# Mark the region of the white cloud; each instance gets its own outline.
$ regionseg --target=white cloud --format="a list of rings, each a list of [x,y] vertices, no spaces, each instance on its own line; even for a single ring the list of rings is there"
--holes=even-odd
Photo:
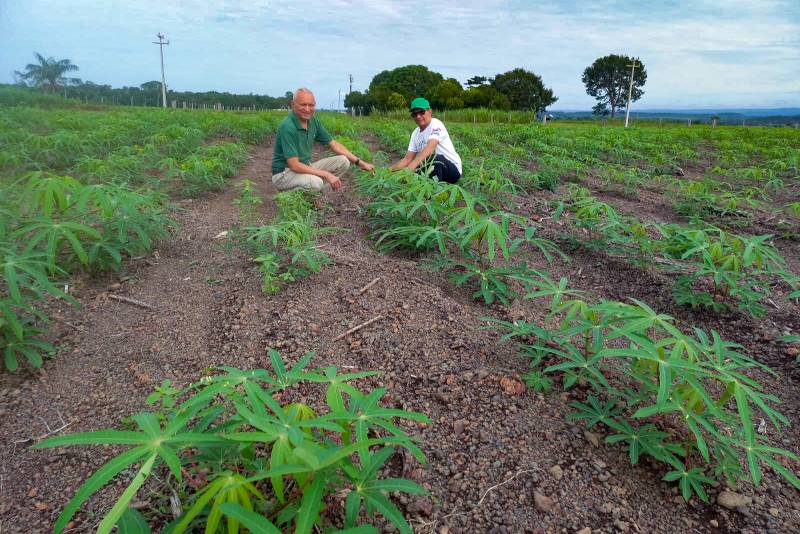
[[[159,76],[156,46],[150,44],[158,30],[164,32],[171,43],[165,50],[168,80],[175,89],[209,89],[276,94],[303,84],[314,88],[322,105],[337,101],[338,89],[346,89],[348,74],[354,74],[357,89],[364,89],[376,72],[406,64],[424,64],[462,81],[475,74],[491,75],[520,66],[537,72],[560,98],[556,108],[589,108],[592,103],[580,82],[581,71],[596,58],[613,52],[639,56],[648,69],[648,82],[638,107],[769,105],[800,105],[800,2],[786,0],[670,2],[651,3],[578,0],[540,5],[524,0],[457,1],[313,0],[292,4],[267,0],[226,0],[214,2],[195,0],[121,2],[80,0],[65,2],[31,1],[0,9],[0,31],[5,36],[0,64],[0,81],[11,79],[11,72],[32,60],[32,51],[71,59],[81,67],[80,77],[114,85],[137,84]]]

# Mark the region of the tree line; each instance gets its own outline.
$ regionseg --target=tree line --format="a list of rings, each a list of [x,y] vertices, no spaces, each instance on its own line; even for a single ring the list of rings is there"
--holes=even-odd
[[[36,87],[52,94],[62,94],[66,98],[72,98],[87,102],[136,106],[162,106],[161,81],[149,81],[137,86],[114,88],[107,84],[99,84],[65,75],[80,69],[68,59],[57,60],[52,57],[45,57],[34,51],[36,62],[27,65],[23,71],[15,71],[15,83],[21,86]],[[276,97],[256,94],[237,94],[213,91],[198,92],[169,90],[167,100],[177,102],[179,106],[184,102],[190,103],[196,107],[210,107],[220,104],[227,108],[286,109],[292,98],[292,93],[288,92],[283,96]]]
[[[491,77],[476,75],[467,80],[465,88],[457,79],[449,78],[422,65],[407,65],[378,73],[371,81],[368,90],[348,93],[344,102],[346,108],[365,115],[374,109],[385,111],[405,108],[412,98],[425,96],[436,110],[475,108],[543,112],[558,99],[552,89],[545,86],[541,76],[520,67]],[[65,76],[69,72],[77,71],[78,67],[68,59],[57,60],[34,53],[37,61],[26,66],[24,71],[15,71],[16,82],[21,85],[38,87],[46,91],[86,101],[123,105],[152,106],[161,105],[161,83],[157,81],[146,82],[137,87],[116,88]],[[614,117],[617,111],[625,107],[629,90],[631,102],[643,97],[647,74],[644,66],[638,58],[612,54],[598,59],[584,71],[581,79],[588,94],[598,100],[593,109],[594,115]],[[292,97],[291,91],[280,97],[252,94],[245,95],[211,91],[201,92],[169,91],[167,101],[186,102],[199,107],[208,107],[220,104],[228,108],[280,109],[288,107]],[[637,69],[632,74],[631,65],[635,60]]]
[[[374,109],[385,111],[405,108],[410,100],[418,96],[426,97],[434,109],[486,108],[504,110],[542,111],[558,100],[551,89],[546,87],[540,76],[530,71],[519,68],[489,78],[484,76],[474,76],[468,80],[466,89],[455,78],[446,78],[422,65],[409,65],[379,72],[372,80],[366,92],[353,91],[345,98],[345,106],[366,115]]]

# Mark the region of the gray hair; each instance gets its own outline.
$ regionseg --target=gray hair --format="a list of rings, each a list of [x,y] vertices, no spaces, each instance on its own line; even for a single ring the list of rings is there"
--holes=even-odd
[[[310,89],[303,87],[299,87],[293,94],[293,102],[296,102],[299,94],[302,93],[306,93],[312,96],[313,98],[313,93]]]

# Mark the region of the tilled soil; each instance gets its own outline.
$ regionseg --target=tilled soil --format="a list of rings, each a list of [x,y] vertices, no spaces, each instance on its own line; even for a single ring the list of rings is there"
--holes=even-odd
[[[342,228],[322,243],[335,265],[272,296],[262,294],[258,274],[242,252],[228,249],[218,234],[236,224],[237,183],[245,178],[258,180],[264,197],[263,218],[271,218],[270,146],[259,146],[225,193],[181,204],[181,230],[150,257],[133,261],[118,275],[81,282],[73,289],[83,307],[54,309],[53,335],[63,350],[37,373],[0,374],[1,428],[0,532],[46,532],[77,487],[113,453],[114,449],[79,447],[40,451],[27,447],[46,434],[116,427],[121,419],[145,408],[144,399],[164,378],[182,386],[198,379],[209,366],[267,367],[266,349],[275,348],[293,362],[308,350],[316,352],[312,365],[385,372],[360,384],[364,388],[386,386],[393,405],[428,414],[432,424],[406,428],[419,436],[428,464],[397,458],[395,468],[430,490],[430,497],[401,498],[399,504],[417,532],[456,533],[576,532],[587,527],[596,532],[800,532],[799,493],[769,471],[760,487],[741,486],[736,491],[752,498],[752,504],[733,510],[693,499],[686,505],[674,485],[659,480],[665,470],[644,460],[632,467],[623,448],[604,444],[602,434],[587,432],[566,420],[570,402],[586,398],[583,389],[541,395],[518,385],[527,363],[481,318],[544,320],[543,311],[530,302],[488,307],[474,301],[468,290],[454,288],[441,276],[417,269],[417,259],[374,252],[366,238],[368,230],[357,208],[364,203],[348,187],[330,197],[333,207],[324,224]],[[636,268],[618,260],[578,250],[570,263],[540,264],[555,276],[568,275],[573,286],[612,299],[638,298],[686,323],[719,330],[780,373],[768,387],[785,401],[782,410],[795,425],[773,441],[797,453],[800,406],[796,393],[800,374],[783,346],[773,341],[777,331],[800,331],[797,307],[783,300],[767,321],[755,321],[732,313],[726,316],[692,315],[672,305],[666,275]],[[127,480],[116,480],[111,490],[93,499],[70,527],[70,532],[90,532]],[[516,208],[522,213],[547,217],[547,204],[523,197]],[[376,322],[336,342],[334,337],[376,316]],[[116,300],[111,295],[124,296],[149,305],[152,310]],[[145,496],[136,506],[152,506]]]

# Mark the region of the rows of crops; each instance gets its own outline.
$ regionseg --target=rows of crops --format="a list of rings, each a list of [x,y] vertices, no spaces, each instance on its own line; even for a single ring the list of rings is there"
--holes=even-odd
[[[122,261],[151,249],[155,241],[167,235],[174,223],[170,215],[170,196],[193,196],[222,188],[226,180],[247,160],[247,144],[260,142],[273,130],[280,117],[272,116],[227,115],[222,121],[213,113],[172,114],[159,111],[79,112],[68,110],[47,111],[31,108],[9,108],[0,113],[0,180],[3,186],[0,201],[0,251],[4,280],[0,296],[0,337],[6,369],[16,370],[22,360],[35,367],[42,365],[42,356],[55,352],[55,347],[42,340],[42,326],[48,322],[47,299],[60,298],[77,305],[69,293],[69,277],[79,271],[96,272],[119,269]]]
[[[761,482],[765,466],[800,488],[800,480],[785,464],[799,459],[754,429],[760,417],[779,431],[789,423],[751,371],[771,371],[714,331],[693,330],[639,300],[617,302],[575,289],[566,277],[552,277],[548,265],[568,260],[567,245],[622,259],[644,269],[662,269],[672,278],[675,303],[713,314],[732,310],[758,319],[769,314],[772,300],[791,307],[800,295],[800,282],[775,245],[776,236],[753,233],[749,224],[772,212],[771,226],[786,240],[796,239],[800,220],[799,173],[800,136],[793,130],[684,128],[619,129],[592,126],[486,125],[449,124],[467,171],[458,186],[440,184],[408,172],[359,173],[355,184],[375,248],[388,253],[399,249],[419,256],[422,268],[445,272],[456,287],[466,288],[490,317],[502,306],[525,302],[549,312],[544,323],[485,319],[504,341],[514,339],[531,366],[524,380],[536,391],[583,386],[589,392],[570,417],[606,429],[608,442],[624,444],[634,465],[646,457],[664,465],[664,480],[677,482],[685,499],[707,499],[706,488],[717,480]],[[281,531],[275,525],[308,533],[317,522],[326,497],[348,485],[344,526],[351,532],[373,532],[368,526],[358,527],[362,514],[380,513],[404,533],[411,530],[386,492],[420,493],[423,489],[406,479],[381,480],[378,472],[396,448],[403,447],[422,460],[420,449],[394,422],[401,417],[426,422],[424,415],[379,407],[384,390],[361,392],[347,382],[372,373],[338,374],[335,368],[307,370],[310,355],[289,369],[277,353],[270,353],[272,371],[227,369],[223,374],[179,390],[165,383],[150,397],[155,411],[133,418],[138,431],[109,431],[50,439],[40,446],[113,443],[131,446],[90,478],[62,513],[55,528],[63,529],[85,500],[123,470],[139,465],[136,477],[99,526],[109,532],[118,521],[141,522],[141,515],[126,508],[149,474],[161,463],[187,488],[184,474],[211,482],[194,487],[173,527],[175,533],[206,525]],[[119,269],[126,259],[145,253],[173,227],[171,200],[221,189],[247,158],[247,144],[259,143],[275,129],[281,115],[129,110],[106,112],[10,108],[0,112],[0,240],[4,277],[0,295],[0,328],[6,367],[15,370],[23,360],[36,367],[55,348],[43,341],[51,299],[73,302],[68,286],[74,273]],[[265,294],[277,294],[284,285],[321,270],[330,261],[316,240],[330,230],[302,193],[277,195],[277,218],[263,225],[257,213],[262,200],[247,181],[237,201],[242,224],[230,233],[236,245],[244,247],[259,269]],[[407,147],[409,123],[327,115],[322,120],[360,158],[382,164],[386,155],[372,155],[366,140],[375,139],[389,151]],[[597,184],[626,196],[645,189],[671,198],[685,222],[668,224],[623,213],[593,193]],[[325,384],[326,414],[316,414],[307,404],[278,405],[273,396],[301,382]],[[545,224],[518,209],[518,199],[539,195],[562,232],[554,235]],[[269,503],[273,508],[268,520],[257,514]]]
[[[553,203],[553,218],[565,217],[574,241],[601,254],[616,255],[644,268],[665,268],[674,275],[675,302],[714,313],[736,308],[757,318],[767,314],[765,303],[776,289],[788,299],[800,298],[800,280],[790,269],[769,236],[731,231],[763,204],[774,210],[769,193],[781,194],[779,209],[790,238],[796,237],[798,209],[798,137],[795,131],[755,130],[626,130],[594,128],[545,129],[537,126],[477,128],[456,126],[450,128],[470,169],[457,187],[433,183],[410,173],[380,173],[359,177],[359,191],[368,198],[365,213],[371,223],[376,246],[382,250],[401,249],[426,253],[425,267],[447,271],[454,285],[473,287],[474,297],[490,304],[497,300],[507,305],[516,300],[543,300],[556,326],[488,319],[509,339],[518,339],[521,352],[531,359],[527,383],[539,392],[549,390],[557,378],[566,389],[579,382],[591,386],[587,402],[575,402],[573,418],[612,432],[605,441],[626,444],[634,465],[644,454],[669,467],[663,479],[678,482],[685,500],[695,495],[707,501],[704,487],[721,476],[733,484],[744,478],[758,484],[765,464],[800,489],[800,480],[781,462],[782,457],[796,460],[795,454],[771,446],[753,427],[756,414],[771,422],[778,431],[789,421],[770,405],[779,401],[746,373],[747,369],[767,368],[713,331],[685,332],[672,318],[635,299],[630,303],[607,301],[570,288],[568,279],[553,280],[545,269],[532,269],[537,253],[550,262],[562,254],[557,244],[541,237],[538,223],[507,210],[525,190],[553,188],[564,179],[573,181]],[[610,204],[597,200],[580,182],[593,179],[614,183],[620,175],[626,189],[648,187],[673,194],[677,208],[688,202],[702,203],[686,224],[666,224],[620,215]],[[406,134],[401,125],[384,123],[368,127],[387,146],[401,146]],[[708,171],[692,179],[677,175],[702,157],[709,158]],[[692,191],[696,183],[704,187],[705,196]],[[798,342],[798,336],[786,336],[784,342]]]

